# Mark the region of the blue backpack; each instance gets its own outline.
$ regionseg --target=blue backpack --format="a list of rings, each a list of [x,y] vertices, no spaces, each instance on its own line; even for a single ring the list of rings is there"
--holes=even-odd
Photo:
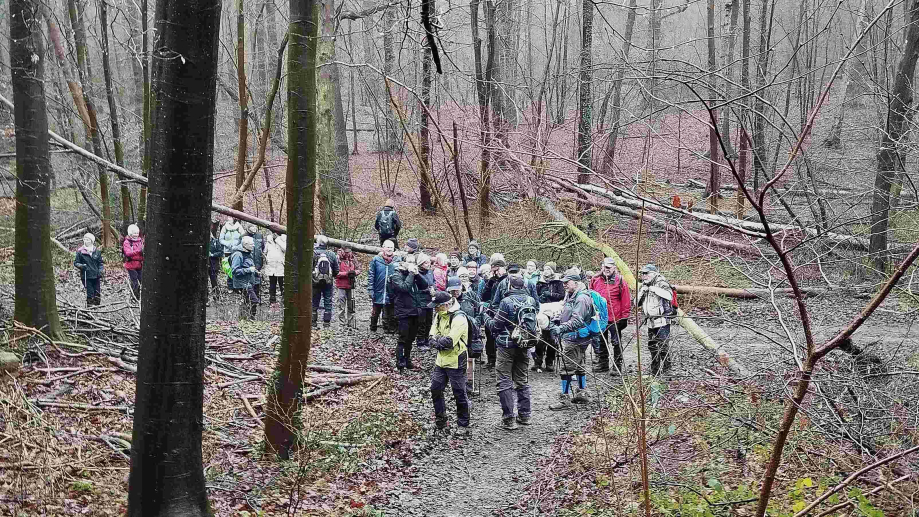
[[[578,337],[583,338],[593,335],[597,335],[605,331],[608,325],[608,307],[606,299],[599,293],[590,289],[588,292],[592,299],[595,311],[595,316],[590,321],[589,325],[578,330]]]

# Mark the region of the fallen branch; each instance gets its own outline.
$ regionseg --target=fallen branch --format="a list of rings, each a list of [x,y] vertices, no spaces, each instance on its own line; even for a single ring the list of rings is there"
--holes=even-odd
[[[613,258],[622,276],[633,291],[636,289],[636,280],[630,268],[611,247],[596,242],[575,226],[559,211],[549,199],[540,196],[535,198],[537,205],[556,221],[565,225],[569,232],[586,245],[602,252],[608,257]],[[713,352],[717,357],[720,364],[742,376],[749,376],[750,372],[742,365],[732,358],[702,329],[680,309],[678,309],[677,322],[695,339],[707,349]]]
[[[252,406],[246,397],[239,393],[239,398],[242,400],[247,411],[253,419],[261,425],[262,421],[257,415]]]
[[[94,405],[82,403],[62,403],[46,401],[41,399],[31,402],[35,405],[41,407],[52,407],[69,409],[88,410],[100,410],[123,411],[127,411],[130,407],[124,406]]]
[[[879,486],[864,494],[866,496],[876,494],[886,488],[892,488],[892,485],[906,480],[912,477],[914,474],[907,474],[884,484]],[[855,505],[856,503],[850,500],[831,507],[817,515],[816,517],[823,517],[843,509],[848,506]]]
[[[749,299],[764,298],[768,298],[771,293],[793,296],[794,294],[792,288],[778,288],[774,289],[754,288],[741,289],[737,288],[728,288],[704,286],[692,286],[680,285],[675,287],[677,293],[686,294],[711,294],[735,298]],[[828,294],[835,290],[824,288],[801,288],[800,293],[806,296],[816,296]],[[845,291],[845,289],[838,289],[837,291]]]

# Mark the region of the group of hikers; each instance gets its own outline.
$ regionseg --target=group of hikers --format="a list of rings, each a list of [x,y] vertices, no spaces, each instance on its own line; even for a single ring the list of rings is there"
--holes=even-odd
[[[639,272],[640,285],[635,300],[613,257],[605,257],[598,272],[586,271],[576,263],[563,270],[555,262],[508,263],[502,253],[484,254],[478,242],[471,239],[465,253],[427,253],[416,238],[409,238],[401,249],[396,249],[402,224],[391,200],[387,200],[374,221],[383,248],[367,266],[367,294],[372,305],[369,330],[397,334],[395,365],[400,372],[416,369],[412,359],[413,349],[437,351],[430,386],[438,430],[448,426],[444,393],[449,382],[457,407],[457,436],[469,435],[469,395],[478,392],[475,381],[476,362],[497,373],[497,391],[503,412],[498,427],[509,431],[532,422],[528,371],[558,373],[560,380],[559,400],[548,409],[563,410],[587,401],[587,348],[592,347],[596,361],[592,372],[623,373],[622,335],[633,307],[637,307],[647,328],[652,374],[659,375],[671,369],[669,351],[670,324],[677,314],[675,291],[654,264],[644,265]],[[277,303],[277,292],[283,297],[286,234],[262,234],[254,224],[247,227],[230,217],[222,224],[215,216],[211,221],[209,249],[210,302],[222,299],[219,273],[224,272],[228,289],[239,294],[244,317],[254,317],[261,300],[263,277],[269,279],[269,304]],[[361,269],[347,243],[335,252],[328,248],[328,238],[318,234],[314,240],[312,322],[318,330],[320,306],[324,328],[330,327],[337,290],[338,320],[343,330],[356,329],[354,289]],[[104,262],[91,234],[86,235],[73,263],[80,271],[89,306],[100,304],[99,282]],[[144,246],[137,225],[130,225],[121,249],[134,297],[139,299]]]

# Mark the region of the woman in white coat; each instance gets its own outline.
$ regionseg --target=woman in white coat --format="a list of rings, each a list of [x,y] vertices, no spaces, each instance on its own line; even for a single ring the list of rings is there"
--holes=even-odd
[[[279,289],[283,299],[284,283],[284,267],[286,248],[286,234],[277,235],[270,233],[267,238],[265,248],[266,261],[263,271],[268,276],[269,282],[269,304],[276,303],[276,291]]]

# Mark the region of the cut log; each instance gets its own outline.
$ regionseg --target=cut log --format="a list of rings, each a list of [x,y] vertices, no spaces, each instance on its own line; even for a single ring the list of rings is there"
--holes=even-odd
[[[535,203],[556,221],[565,225],[569,232],[586,245],[603,252],[605,256],[614,260],[622,276],[633,291],[636,289],[636,279],[626,262],[609,246],[596,242],[575,226],[560,212],[548,198],[542,197],[535,197]],[[745,367],[732,358],[700,327],[679,308],[676,320],[692,337],[704,347],[715,354],[720,364],[739,375],[746,377],[752,375]]]

